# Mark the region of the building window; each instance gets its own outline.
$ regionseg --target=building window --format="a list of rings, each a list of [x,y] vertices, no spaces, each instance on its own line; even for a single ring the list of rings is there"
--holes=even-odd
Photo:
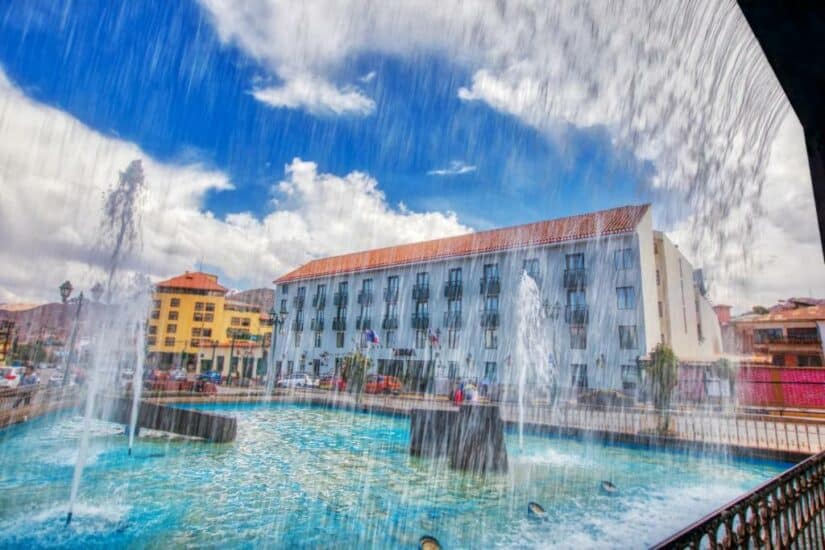
[[[627,287],[619,287],[616,289],[617,293],[617,306],[619,310],[631,310],[635,309],[635,287],[625,286]]]
[[[281,291],[283,295],[289,294],[288,293],[288,285],[282,285],[281,287]]]
[[[584,259],[584,253],[576,253],[574,254],[567,254],[565,257],[565,266],[567,270],[581,270],[585,268]]]
[[[204,302],[196,302],[194,307],[195,311],[203,311],[205,306]]]
[[[785,366],[785,355],[783,354],[774,354],[772,357],[772,365],[775,366]]]
[[[495,329],[485,329],[484,334],[485,349],[493,349],[497,348],[497,333]]]
[[[460,283],[462,279],[462,268],[454,268],[449,270],[448,275],[448,282],[455,284]]]
[[[658,310],[659,318],[663,318],[663,304],[660,300],[658,303]]]
[[[627,248],[623,249],[614,251],[614,262],[616,270],[627,270],[633,268],[633,252],[631,248]]]
[[[211,338],[212,336],[212,329],[210,328],[203,328],[202,331],[202,336],[206,338]]]
[[[202,332],[201,328],[192,328],[191,331],[191,336],[194,337],[200,337],[202,333]]]
[[[157,342],[157,338],[154,336],[149,336],[146,342],[148,346],[155,346]]]
[[[584,307],[586,304],[586,292],[583,290],[567,290],[567,306],[574,309]]]
[[[244,327],[250,327],[251,325],[251,319],[247,318],[242,318],[241,322],[241,326]]]
[[[177,325],[175,324],[168,324],[166,328],[166,332],[169,333],[176,333]]]
[[[447,333],[448,339],[448,349],[456,349],[458,345],[459,331],[455,329],[449,329]]]
[[[206,303],[205,306],[205,311],[208,312],[214,312],[215,310],[215,303]]]
[[[180,299],[178,298],[172,298],[170,301],[170,307],[179,307],[180,305]]]
[[[634,350],[638,348],[637,337],[637,327],[634,325],[619,325],[619,332],[620,348],[627,350]]]
[[[621,367],[622,387],[623,391],[635,391],[638,385],[639,379],[639,367],[636,365],[622,365]]]
[[[451,380],[455,380],[458,375],[458,363],[455,361],[448,361],[448,378]]]
[[[395,346],[396,338],[396,332],[393,330],[387,330],[385,336],[386,345],[387,347],[391,347]]]
[[[588,388],[587,365],[585,364],[571,364],[572,372],[571,386],[576,389],[581,390],[585,390]]]
[[[798,359],[798,366],[803,367],[822,367],[822,358],[818,355],[799,355],[797,359]]]
[[[754,339],[754,343],[759,344],[764,344],[782,341],[783,335],[782,328],[770,328],[768,329],[757,329],[753,331]]]
[[[493,264],[485,264],[483,267],[483,279],[486,281],[496,280],[499,279],[499,267],[497,263]]]
[[[420,272],[416,274],[416,286],[421,287],[419,288],[424,288],[428,287],[429,283],[429,276],[428,272]]]
[[[427,336],[426,331],[422,330],[415,330],[415,345],[416,349],[422,349],[426,346]]]
[[[197,348],[201,346],[201,344],[200,339],[193,339],[191,340],[190,341],[190,347]]]
[[[175,338],[173,337],[166,337],[164,341],[164,345],[167,347],[173,347],[175,344]]]
[[[280,313],[287,313],[288,310],[287,305],[287,299],[281,299],[280,306]]]
[[[345,333],[340,331],[336,333],[336,347],[339,348],[343,348],[344,346],[344,341]]]
[[[485,362],[484,373],[484,378],[489,382],[493,382],[497,380],[497,362]]]
[[[204,317],[203,313],[197,312],[196,311],[193,315],[193,321],[198,322],[202,322],[204,318]]]
[[[153,335],[157,334],[157,328],[159,328],[155,325],[150,325],[148,328],[148,333],[149,335]]]
[[[297,331],[293,333],[294,344],[295,348],[300,347],[301,341],[301,336],[302,332]]]
[[[159,309],[161,306],[161,300],[154,300],[153,303],[155,309]]]
[[[657,243],[654,242],[654,254],[658,254],[658,248]]]
[[[322,333],[320,332],[315,332],[314,337],[314,347],[317,348],[321,348],[322,346]]]
[[[160,317],[160,311],[158,310],[153,310],[151,314],[151,319],[156,320],[158,320]]]
[[[240,326],[241,324],[241,318],[239,317],[232,317],[231,320],[231,325],[234,326]]]
[[[661,282],[660,276],[660,272],[657,268],[656,273],[656,285],[659,286],[660,286]]]
[[[203,321],[209,323],[214,321],[214,314],[212,313],[206,313],[204,316]]]
[[[587,331],[586,326],[572,325],[570,328],[570,345],[571,349],[575,349],[582,350],[586,349],[587,343]]]
[[[168,320],[178,320],[178,311],[170,311],[168,315]]]
[[[523,270],[532,278],[536,279],[540,278],[539,263],[538,259],[528,259],[523,261]]]

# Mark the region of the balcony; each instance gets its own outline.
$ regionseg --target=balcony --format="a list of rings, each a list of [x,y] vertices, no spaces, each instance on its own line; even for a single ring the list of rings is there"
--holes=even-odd
[[[344,292],[335,292],[333,299],[333,303],[335,307],[346,306],[348,302],[348,293]]]
[[[420,302],[424,302],[429,300],[429,285],[414,285],[412,289],[412,297],[414,301]]]
[[[324,327],[324,320],[322,319],[317,319],[317,318],[311,320],[311,330],[317,332],[323,331]]]
[[[371,329],[371,317],[358,317],[356,321],[356,328],[359,330],[366,330]]]
[[[565,289],[580,289],[586,287],[586,270],[582,268],[578,269],[565,269],[563,277]]]
[[[569,305],[565,307],[565,322],[569,324],[579,325],[588,324],[589,321],[588,306],[584,305]]]
[[[498,277],[482,277],[480,281],[480,291],[481,295],[488,296],[494,296],[500,294],[501,287],[500,278]]]
[[[364,290],[358,292],[357,299],[357,303],[360,305],[372,305],[373,296],[371,291],[362,291]]]
[[[292,330],[296,332],[302,332],[304,327],[304,324],[302,320],[297,319],[293,321],[292,326]]]
[[[387,330],[394,330],[398,328],[398,317],[385,317],[382,322],[382,329]]]
[[[312,305],[314,308],[321,309],[325,307],[326,294],[322,294],[320,295],[316,295],[314,296],[312,301]]]
[[[462,296],[462,285],[461,281],[449,281],[445,283],[444,292],[444,297],[451,299],[460,299]]]
[[[282,304],[281,304],[279,313],[286,315],[288,314],[288,310],[286,304],[284,303]]]
[[[412,327],[415,329],[429,329],[429,314],[414,314],[412,317]]]
[[[388,288],[390,287],[384,289],[384,302],[395,303],[398,301],[398,288]]]
[[[297,295],[293,300],[293,302],[294,306],[298,309],[303,309],[305,302],[305,296],[301,295]]]
[[[494,311],[482,310],[480,319],[482,327],[487,328],[495,328],[499,326],[500,319],[498,311]]]
[[[332,331],[346,331],[346,319],[344,318],[335,317],[332,321]]]
[[[445,328],[452,329],[459,329],[462,325],[461,312],[445,312],[444,317],[444,324]]]

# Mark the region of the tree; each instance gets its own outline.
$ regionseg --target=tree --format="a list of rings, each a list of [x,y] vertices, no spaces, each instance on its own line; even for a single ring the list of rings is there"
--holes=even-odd
[[[769,310],[763,306],[759,305],[757,305],[752,307],[752,312],[755,314],[764,315],[769,313]]]
[[[663,434],[668,432],[670,421],[670,407],[673,391],[678,383],[678,359],[670,347],[660,343],[651,354],[651,360],[647,367],[648,375],[650,381],[654,406],[659,414],[659,420],[658,431]]]
[[[366,375],[371,366],[371,361],[366,355],[357,351],[345,358],[342,373],[342,377],[346,383],[348,390],[357,395],[359,399],[362,392]]]

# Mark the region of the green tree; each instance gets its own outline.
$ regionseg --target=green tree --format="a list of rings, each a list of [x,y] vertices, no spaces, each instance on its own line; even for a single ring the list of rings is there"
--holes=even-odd
[[[371,366],[371,360],[363,353],[356,351],[345,358],[342,373],[342,377],[345,381],[348,389],[351,393],[355,393],[359,401],[363,390],[366,376]]]
[[[759,305],[757,305],[752,307],[752,312],[756,314],[763,315],[768,314],[769,310],[763,306]]]
[[[647,367],[648,375],[650,381],[653,403],[659,415],[658,431],[663,434],[668,432],[670,421],[670,407],[673,391],[678,383],[678,359],[671,348],[660,342],[651,355],[651,360]]]

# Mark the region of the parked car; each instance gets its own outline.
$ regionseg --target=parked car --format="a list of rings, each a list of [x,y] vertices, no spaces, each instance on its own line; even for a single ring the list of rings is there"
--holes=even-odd
[[[0,388],[17,388],[19,385],[25,370],[24,367],[14,366],[7,366],[3,367],[0,367]]]
[[[305,373],[294,373],[278,380],[277,383],[277,387],[286,388],[293,388],[300,387],[305,388],[314,387],[318,387],[318,381]]]
[[[320,377],[318,385],[319,389],[331,390],[338,391],[346,391],[346,381],[339,376],[325,375]]]
[[[222,373],[212,370],[199,374],[197,378],[198,381],[203,381],[210,382],[214,384],[220,384],[222,380]]]
[[[401,387],[401,383],[396,376],[378,375],[369,375],[366,380],[364,391],[371,394],[384,393],[388,394],[391,393],[396,394],[400,393]]]

